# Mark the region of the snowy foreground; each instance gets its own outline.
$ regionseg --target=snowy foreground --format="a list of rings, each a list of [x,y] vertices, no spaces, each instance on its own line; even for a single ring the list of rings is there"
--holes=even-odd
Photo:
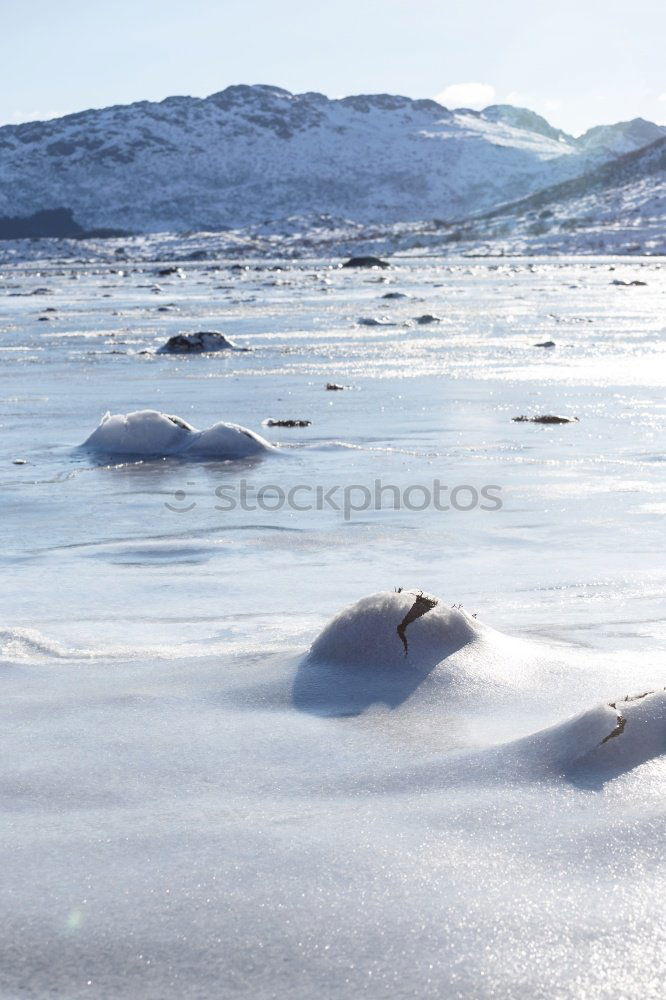
[[[341,270],[326,261],[192,262],[159,277],[159,265],[30,261],[1,268],[0,380],[3,490],[0,655],[2,767],[0,774],[0,997],[297,1000],[662,998],[665,976],[666,702],[663,537],[666,260],[606,259],[520,261],[396,260],[384,271]],[[218,330],[239,348],[192,355],[159,353],[168,337]],[[513,422],[514,416],[552,413],[579,419],[561,426]],[[266,427],[268,417],[310,421],[305,427]],[[418,508],[437,480],[445,502]],[[379,480],[389,499],[364,505]],[[317,488],[339,503],[317,505]],[[499,494],[502,504],[470,501]]]

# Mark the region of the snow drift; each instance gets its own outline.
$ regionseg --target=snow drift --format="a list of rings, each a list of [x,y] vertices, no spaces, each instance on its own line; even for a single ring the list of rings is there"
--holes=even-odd
[[[516,776],[527,770],[532,774],[539,772],[567,778],[576,783],[591,784],[608,780],[666,753],[666,690],[626,696],[613,702],[598,705],[571,718],[503,747],[500,755],[512,760],[510,769]]]
[[[403,590],[396,592],[380,592],[362,599],[339,613],[321,633],[300,665],[294,682],[293,701],[298,709],[324,715],[357,715],[377,702],[394,709],[407,700],[425,680],[440,693],[477,694],[481,688],[491,690],[520,679],[520,668],[516,667],[515,679],[509,677],[502,657],[495,655],[505,642],[513,642],[487,626],[481,624],[463,610],[417,590]]]
[[[112,414],[108,411],[96,429],[83,444],[83,448],[103,454],[154,457],[177,456],[182,457],[223,459],[240,459],[258,455],[273,449],[272,445],[259,435],[237,424],[220,422],[205,430],[198,430],[179,417],[152,410],[144,410],[123,414]]]

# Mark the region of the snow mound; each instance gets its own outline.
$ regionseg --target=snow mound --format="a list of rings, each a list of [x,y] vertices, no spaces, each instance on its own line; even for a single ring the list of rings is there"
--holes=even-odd
[[[620,700],[597,706],[563,722],[517,741],[509,746],[533,769],[540,769],[566,777],[575,782],[586,783],[606,780],[631,770],[648,761],[666,753],[666,690],[629,695]]]
[[[271,444],[259,435],[237,424],[220,422],[205,430],[198,430],[179,417],[165,414],[154,410],[144,410],[125,414],[106,414],[96,429],[81,447],[101,453],[116,455],[161,457],[172,456],[225,459],[241,459],[257,455],[274,449]]]
[[[436,663],[478,636],[481,626],[462,610],[448,607],[439,599],[415,590],[403,590],[399,592],[381,592],[364,598],[339,613],[322,632],[311,648],[310,657],[325,662],[364,667],[378,666],[382,668],[403,666],[406,659],[413,666],[423,663]],[[401,624],[419,600],[434,602],[434,606],[426,609],[404,629],[408,644],[406,649],[398,631]]]
[[[418,590],[404,590],[397,592],[381,592],[364,598],[339,613],[321,633],[300,665],[294,682],[293,697],[295,706],[301,710],[328,715],[358,715],[377,702],[394,709],[407,700],[430,674],[435,686],[448,689],[453,685],[468,690],[475,688],[477,676],[495,670],[493,658],[485,656],[484,642],[499,634],[478,622],[461,609],[451,608],[439,599]],[[456,653],[461,653],[454,663],[442,663]]]

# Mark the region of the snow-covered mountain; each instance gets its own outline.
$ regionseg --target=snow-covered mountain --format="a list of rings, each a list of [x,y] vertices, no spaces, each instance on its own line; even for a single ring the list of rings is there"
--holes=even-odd
[[[586,152],[599,154],[603,157],[616,157],[632,152],[655,142],[666,135],[666,128],[641,118],[637,118],[631,121],[609,125],[596,126],[590,129],[577,140],[578,147]]]
[[[521,130],[539,134],[556,141],[560,141],[572,146],[578,145],[574,137],[550,125],[545,118],[530,110],[505,104],[492,105],[484,109],[480,114],[483,119],[488,121],[502,123]]]
[[[68,208],[84,229],[110,228],[140,232],[222,229],[246,226],[290,216],[326,213],[362,223],[386,223],[433,218],[449,220],[481,212],[578,175],[617,154],[652,141],[655,127],[647,123],[611,126],[577,140],[554,128],[533,112],[500,104],[479,112],[462,109],[452,112],[433,101],[386,95],[364,95],[331,100],[318,93],[296,94],[271,86],[234,86],[204,99],[181,97],[87,111],[56,120],[0,127],[0,216],[27,216],[46,209]]]
[[[483,241],[497,246],[500,241],[506,241],[506,252],[585,252],[666,254],[666,135],[657,140],[648,146],[615,159],[579,177],[544,190],[519,201],[502,207],[473,220],[467,220],[457,232],[458,237],[467,242]]]

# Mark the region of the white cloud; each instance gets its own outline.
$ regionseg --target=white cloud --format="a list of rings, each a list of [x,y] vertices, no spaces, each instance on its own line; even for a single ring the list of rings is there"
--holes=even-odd
[[[658,100],[661,102],[666,102],[666,92],[659,95]]]
[[[32,111],[15,111],[5,116],[0,122],[0,124],[19,124],[36,121],[44,121],[62,117],[69,113],[65,111],[55,110],[44,111],[34,110]]]
[[[481,109],[493,103],[496,95],[495,88],[491,85],[478,82],[451,84],[443,91],[435,96],[435,100],[448,108],[466,107],[476,109]]]
[[[531,107],[530,98],[523,94],[517,91],[512,91],[502,99],[501,103],[508,104],[517,107]]]

